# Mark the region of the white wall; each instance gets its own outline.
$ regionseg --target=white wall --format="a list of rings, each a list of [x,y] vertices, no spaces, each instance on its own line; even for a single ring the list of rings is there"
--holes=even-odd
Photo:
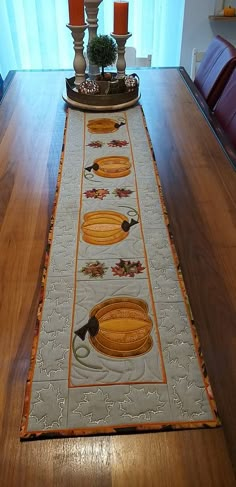
[[[215,0],[185,0],[185,4],[184,21],[182,42],[180,63],[187,71],[190,75],[192,49],[196,48],[202,51],[205,51],[213,37],[218,34],[225,38],[236,45],[236,22],[218,21],[209,21],[208,16],[214,14],[215,6]],[[225,6],[229,4],[236,7],[236,0],[232,0],[231,2],[225,2]]]

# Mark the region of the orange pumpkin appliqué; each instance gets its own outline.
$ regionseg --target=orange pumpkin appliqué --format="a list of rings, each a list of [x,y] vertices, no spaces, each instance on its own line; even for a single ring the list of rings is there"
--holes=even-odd
[[[144,355],[152,348],[153,343],[150,335],[152,328],[152,321],[148,313],[148,305],[144,300],[132,297],[119,297],[107,299],[93,307],[90,313],[89,323],[74,333],[84,341],[87,332],[89,332],[89,339],[94,348],[98,351],[112,357],[120,358]]]
[[[128,236],[130,228],[139,222],[131,219],[130,223],[127,217],[120,213],[113,211],[95,211],[84,214],[84,221],[82,225],[83,239],[87,243],[95,245],[110,245],[114,244],[123,240]]]
[[[117,131],[122,125],[126,125],[124,121],[118,122],[117,120],[109,118],[98,118],[96,119],[92,119],[88,121],[87,126],[89,132],[91,133],[100,134],[111,133]]]
[[[117,178],[124,177],[129,175],[131,171],[131,164],[129,158],[125,156],[108,156],[106,157],[99,158],[94,161],[93,165],[85,168],[86,170],[90,172],[93,170],[97,176],[108,178]]]

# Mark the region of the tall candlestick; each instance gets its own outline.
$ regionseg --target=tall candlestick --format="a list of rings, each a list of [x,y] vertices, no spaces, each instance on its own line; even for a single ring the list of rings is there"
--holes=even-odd
[[[85,80],[85,76],[86,62],[84,56],[84,37],[85,31],[88,26],[86,24],[78,26],[74,26],[69,24],[67,24],[67,26],[71,31],[72,36],[74,40],[74,47],[75,55],[73,64],[75,72],[75,79],[74,83],[76,87]]]
[[[98,14],[99,6],[103,0],[84,0],[85,5],[85,9],[87,16],[87,20],[86,20],[88,25],[89,37],[88,43],[97,35],[98,21]],[[91,79],[95,78],[99,73],[100,72],[99,67],[93,64],[88,60],[87,65],[89,77]]]
[[[133,34],[129,33],[125,35],[120,35],[112,33],[111,36],[116,40],[118,47],[118,54],[116,66],[117,70],[117,77],[122,79],[125,75],[126,64],[125,57],[125,46],[126,42],[132,35]]]
[[[121,1],[119,2],[114,2],[114,34],[122,35],[126,35],[128,32],[128,10],[129,4],[130,3]]]
[[[69,0],[68,7],[69,5],[69,24],[72,25],[76,26],[80,26],[85,24],[84,13],[84,0]]]

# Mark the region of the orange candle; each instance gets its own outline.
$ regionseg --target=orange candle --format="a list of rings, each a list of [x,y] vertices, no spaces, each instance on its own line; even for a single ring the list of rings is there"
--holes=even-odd
[[[122,1],[118,2],[114,2],[114,34],[123,35],[127,34],[128,32],[128,9],[129,5],[128,2],[125,2]]]
[[[85,24],[84,13],[84,0],[69,0],[68,7],[69,5],[69,21],[70,25],[78,26],[83,25]]]

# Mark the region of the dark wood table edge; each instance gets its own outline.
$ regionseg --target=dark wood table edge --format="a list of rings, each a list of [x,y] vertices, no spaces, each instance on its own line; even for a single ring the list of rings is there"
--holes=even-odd
[[[236,150],[225,133],[213,112],[210,109],[205,100],[189,76],[184,67],[180,66],[178,69],[180,74],[186,85],[189,91],[197,103],[202,113],[225,153],[235,171],[236,169]]]

